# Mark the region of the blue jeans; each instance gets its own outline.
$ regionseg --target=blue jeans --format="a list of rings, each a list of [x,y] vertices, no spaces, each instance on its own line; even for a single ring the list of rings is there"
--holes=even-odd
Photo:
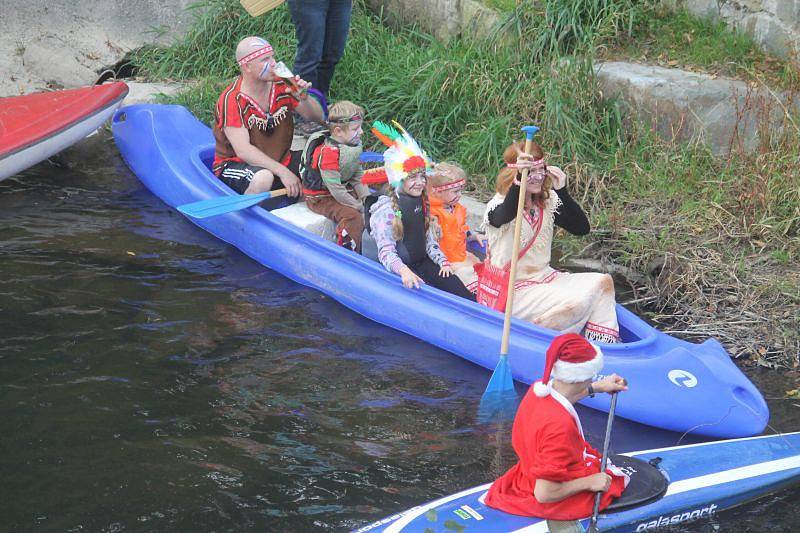
[[[298,44],[293,70],[299,76],[327,95],[336,65],[343,55],[349,29],[352,6],[352,0],[288,0],[288,5],[295,27]]]

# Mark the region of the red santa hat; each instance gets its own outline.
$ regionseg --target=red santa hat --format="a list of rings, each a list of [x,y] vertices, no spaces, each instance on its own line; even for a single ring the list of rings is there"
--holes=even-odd
[[[596,346],[590,343],[582,336],[572,333],[557,336],[552,342],[546,353],[546,362],[543,376],[541,381],[534,384],[534,392],[539,397],[544,397],[550,394],[550,381],[551,377],[567,383],[577,383],[592,379],[603,368],[603,356],[601,350]]]

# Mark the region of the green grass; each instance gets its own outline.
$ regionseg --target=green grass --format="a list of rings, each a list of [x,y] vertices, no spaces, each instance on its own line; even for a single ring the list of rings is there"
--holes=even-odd
[[[517,5],[517,0],[483,0],[483,4],[491,8],[501,12],[511,12],[515,10]]]

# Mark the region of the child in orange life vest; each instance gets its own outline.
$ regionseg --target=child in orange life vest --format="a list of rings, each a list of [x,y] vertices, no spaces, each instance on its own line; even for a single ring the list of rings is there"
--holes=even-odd
[[[466,208],[459,203],[462,192],[466,184],[466,173],[458,164],[447,162],[443,162],[435,165],[432,173],[428,181],[428,193],[432,217],[436,220],[439,246],[451,264],[452,269],[470,292],[476,293],[478,281],[473,265],[480,260],[467,250],[467,242],[472,240],[479,241],[478,237],[470,232],[466,223],[467,213]]]
[[[320,145],[313,150],[309,169],[303,174],[303,190],[308,208],[313,212],[323,215],[337,224],[337,232],[341,235],[344,230],[354,243],[356,252],[360,252],[362,235],[364,227],[363,214],[363,200],[369,193],[369,188],[360,182],[363,173],[359,160],[362,151],[361,140],[364,109],[348,101],[339,101],[330,107],[328,124],[330,133]]]

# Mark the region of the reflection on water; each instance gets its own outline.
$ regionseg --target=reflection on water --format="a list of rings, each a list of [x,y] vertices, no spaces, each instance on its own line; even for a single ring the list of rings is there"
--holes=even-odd
[[[67,152],[68,170],[44,164],[0,184],[0,332],[0,434],[2,470],[0,520],[10,530],[88,531],[155,530],[243,530],[298,531],[350,528],[492,478],[511,464],[510,427],[476,424],[477,402],[490,374],[460,359],[357,316],[322,295],[268,271],[199,230],[150,195],[123,166],[106,134],[92,138]],[[716,518],[716,526],[792,531],[795,489]],[[679,436],[619,420],[614,433],[616,451],[673,444]],[[605,426],[605,415],[582,410],[589,440],[601,441]],[[797,425],[785,406],[770,405],[781,430]],[[769,388],[773,377],[758,375],[762,388]]]

